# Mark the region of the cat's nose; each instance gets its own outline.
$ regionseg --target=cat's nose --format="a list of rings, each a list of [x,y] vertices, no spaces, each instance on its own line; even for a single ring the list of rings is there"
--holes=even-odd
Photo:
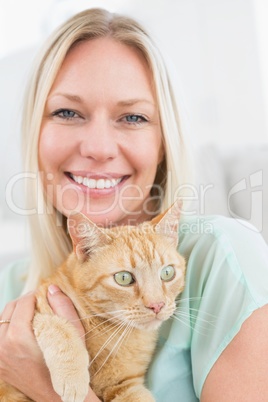
[[[152,309],[156,315],[157,314],[158,314],[165,305],[165,303],[164,302],[161,302],[157,303],[152,303],[145,307]]]

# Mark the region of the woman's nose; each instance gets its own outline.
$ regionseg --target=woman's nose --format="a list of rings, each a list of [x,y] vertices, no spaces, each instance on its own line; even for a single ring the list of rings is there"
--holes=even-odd
[[[116,157],[118,153],[118,145],[115,136],[115,129],[109,121],[98,120],[89,122],[83,134],[83,138],[80,145],[80,152],[82,156],[87,158],[91,158],[99,162],[103,162],[109,159],[112,159]]]

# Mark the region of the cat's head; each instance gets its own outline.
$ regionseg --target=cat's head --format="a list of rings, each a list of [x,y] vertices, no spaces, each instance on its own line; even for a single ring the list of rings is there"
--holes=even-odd
[[[177,252],[179,219],[180,215],[180,203],[177,202],[163,214],[148,222],[135,226],[123,226],[110,229],[101,229],[80,213],[73,213],[68,220],[69,230],[74,246],[73,261],[76,260],[76,274],[77,286],[82,288],[90,300],[90,305],[94,312],[104,318],[127,323],[140,329],[151,330],[157,329],[161,323],[172,315],[176,307],[175,298],[184,289],[185,273],[185,262],[183,257]]]

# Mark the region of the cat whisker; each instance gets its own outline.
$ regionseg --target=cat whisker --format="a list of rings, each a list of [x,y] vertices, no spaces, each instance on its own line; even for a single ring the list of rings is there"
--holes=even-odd
[[[213,322],[212,320],[207,320],[197,315],[189,313],[183,312],[182,311],[180,312],[175,313],[175,315],[180,316],[188,317],[196,319],[198,318],[198,320],[204,322],[202,323],[208,324],[212,326],[216,326],[214,324],[216,321]]]
[[[86,340],[87,340],[100,336],[102,336],[113,329],[119,326],[121,322],[117,323],[112,322],[112,323],[99,331],[98,332],[98,333],[92,335],[86,338]]]
[[[128,310],[124,309],[122,310],[118,310],[110,312],[97,313],[95,314],[90,315],[83,317],[81,317],[75,320],[70,321],[70,322],[74,322],[88,319],[94,317],[102,317],[103,315],[112,314],[110,315],[116,314],[120,312],[125,312]]]
[[[126,327],[123,332],[120,336],[116,343],[104,361],[97,371],[93,376],[92,378],[97,375],[109,358],[115,349],[117,348],[116,354],[124,339],[124,335],[126,334],[130,327],[130,322],[126,324],[123,324],[127,326]]]
[[[78,339],[84,338],[86,342],[89,339],[102,334],[102,333],[107,327],[102,330],[100,330],[97,334],[90,336],[92,337],[87,337],[88,334],[93,331],[98,327],[105,324],[109,321],[112,321],[112,318],[110,318],[103,321],[94,327],[92,328],[84,334],[78,337]],[[111,327],[111,326],[114,327],[119,325],[113,322],[108,326]],[[117,314],[119,315],[115,316],[116,318],[121,316],[121,314]],[[70,322],[74,322],[76,320],[74,320]],[[110,328],[109,330],[111,330]]]
[[[103,325],[109,321],[111,321],[115,318],[117,318],[123,315],[121,314],[119,314],[103,321],[94,327],[90,330],[85,333],[85,336],[89,334],[89,333],[97,328],[102,325]]]
[[[134,321],[130,321],[128,327],[129,325],[129,333],[127,334],[126,341],[128,337],[129,337],[135,326],[134,327],[135,322]]]
[[[217,316],[202,310],[193,308],[189,308],[189,310],[200,312],[201,310],[202,313],[210,316],[216,318]]]
[[[217,318],[218,317],[212,314],[208,313],[207,313],[198,309],[188,309],[185,311],[179,307],[175,310],[174,314],[180,316],[184,316],[190,318],[198,319],[198,325],[200,325],[200,321],[203,323],[215,328],[216,328]],[[206,318],[200,316],[201,314],[205,316]]]
[[[180,298],[180,297],[175,300],[175,303],[181,303],[185,302],[192,301],[200,300],[204,298],[204,296],[199,296],[201,297],[194,297],[184,298]]]
[[[120,327],[116,329],[105,342],[93,359],[91,361],[89,365],[89,368],[92,364],[100,354],[105,348],[114,338],[126,324],[123,322],[118,326]]]
[[[187,313],[185,312],[190,311],[191,314],[192,312],[196,313],[196,315],[201,313],[202,314],[209,317],[206,318],[208,318],[210,317],[216,320],[217,318],[217,316],[199,309],[183,307],[179,306],[180,307],[177,307],[175,311],[178,312],[182,312]]]
[[[131,321],[127,324],[126,333],[122,339],[122,343],[121,341],[117,348],[112,359],[113,360],[118,352],[123,342],[123,341],[127,341],[127,340],[131,333],[134,328],[133,324],[134,322],[135,321]]]
[[[191,329],[192,330],[203,336],[206,336],[206,334],[199,331],[194,327],[190,324],[185,322],[185,321],[178,317],[174,315],[172,315],[172,319],[173,318],[180,322]]]
[[[195,327],[197,327],[201,328],[205,330],[210,330],[208,329],[216,328],[216,325],[212,322],[198,317],[198,321],[195,321]],[[197,316],[181,312],[177,314],[179,315],[174,314],[174,316],[188,319],[189,320],[193,319],[197,319]]]

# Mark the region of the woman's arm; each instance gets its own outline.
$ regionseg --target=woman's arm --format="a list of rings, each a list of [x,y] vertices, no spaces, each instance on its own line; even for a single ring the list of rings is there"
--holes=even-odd
[[[55,394],[51,384],[49,372],[46,366],[41,352],[38,346],[32,330],[32,321],[34,314],[36,300],[34,294],[32,293],[26,295],[7,304],[1,316],[1,320],[10,319],[10,324],[2,324],[0,327],[0,377],[1,379],[17,388],[33,400],[44,401],[57,401],[61,399]]]
[[[268,365],[268,304],[253,313],[243,324],[239,332],[222,353],[212,368],[205,381],[201,397],[201,402],[224,402],[235,401],[239,402],[250,401],[268,401],[268,389],[267,385]]]
[[[51,382],[49,372],[46,366],[41,352],[38,346],[32,330],[32,321],[34,314],[36,300],[34,294],[31,293],[7,304],[3,312],[0,316],[0,320],[11,319],[10,324],[2,324],[0,327],[0,378],[17,388],[30,398],[42,402],[50,401],[54,402],[62,400],[54,391]],[[74,324],[82,337],[84,333],[82,325],[79,320],[75,309],[69,298],[61,292],[54,289],[54,294],[48,294],[48,300],[54,312],[59,315],[71,321],[74,320]],[[90,388],[86,401],[94,402],[99,400]]]

